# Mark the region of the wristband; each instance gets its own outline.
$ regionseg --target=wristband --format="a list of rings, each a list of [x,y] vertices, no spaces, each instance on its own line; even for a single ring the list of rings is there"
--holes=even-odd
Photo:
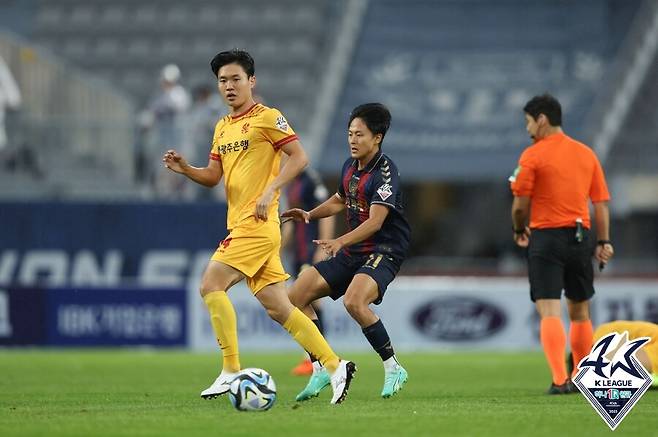
[[[611,240],[598,240],[597,243],[597,245],[601,245],[602,246],[608,244],[612,245],[612,244]]]

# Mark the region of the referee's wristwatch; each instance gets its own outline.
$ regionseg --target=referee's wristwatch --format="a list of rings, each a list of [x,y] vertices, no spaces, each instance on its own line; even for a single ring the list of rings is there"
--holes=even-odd
[[[611,240],[598,240],[597,243],[597,245],[603,246],[607,244],[612,245],[612,244]]]
[[[524,227],[520,229],[513,228],[513,230],[514,234],[519,235],[524,234],[526,232],[526,228]]]

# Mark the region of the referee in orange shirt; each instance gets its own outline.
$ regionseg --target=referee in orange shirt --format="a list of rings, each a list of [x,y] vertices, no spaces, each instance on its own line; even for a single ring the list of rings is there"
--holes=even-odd
[[[594,206],[594,218],[597,238],[594,254],[601,268],[610,260],[614,252],[609,235],[609,217],[608,202],[610,198],[602,168],[592,149],[566,135],[561,128],[562,111],[560,103],[550,94],[532,97],[524,107],[526,129],[534,143],[522,153],[518,166],[509,180],[514,197],[512,208],[512,218],[515,244],[528,250],[528,266],[531,298],[540,316],[540,340],[552,374],[552,383],[547,394],[565,394],[577,391],[571,382],[564,359],[567,339],[561,316],[560,298],[564,288],[571,323],[569,337],[574,363],[578,363],[592,348],[593,329],[589,312],[589,300],[594,294],[591,256],[593,243],[590,232],[589,198]]]

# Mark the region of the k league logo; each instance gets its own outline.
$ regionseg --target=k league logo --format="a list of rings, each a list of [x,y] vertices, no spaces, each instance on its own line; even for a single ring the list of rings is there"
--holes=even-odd
[[[590,354],[579,362],[579,370],[573,381],[578,388],[613,431],[652,384],[652,378],[638,361],[635,356],[636,351],[651,339],[647,337],[642,337],[628,342],[628,332],[620,333],[613,332],[599,340],[594,346]]]

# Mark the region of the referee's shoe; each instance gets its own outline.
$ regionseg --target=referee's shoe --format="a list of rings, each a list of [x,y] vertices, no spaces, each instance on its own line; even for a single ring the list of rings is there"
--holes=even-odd
[[[559,385],[552,383],[547,392],[548,395],[553,395],[572,394],[580,392],[573,382],[569,377],[563,384]]]

